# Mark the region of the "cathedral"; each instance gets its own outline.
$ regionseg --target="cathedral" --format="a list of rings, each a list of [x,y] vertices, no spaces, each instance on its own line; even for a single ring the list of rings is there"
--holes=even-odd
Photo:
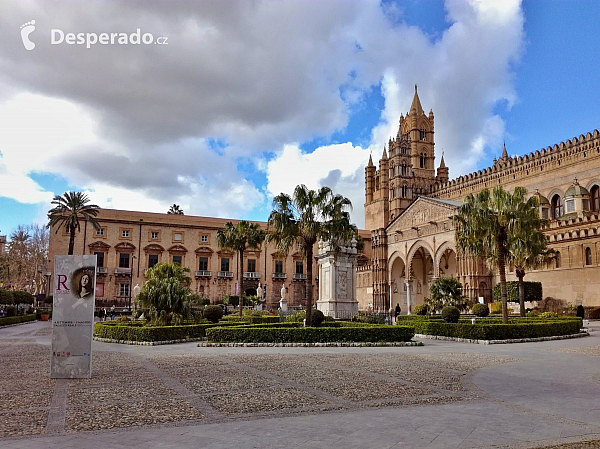
[[[409,112],[401,115],[397,135],[387,142],[377,168],[370,157],[365,170],[365,228],[372,233],[362,261],[357,270],[357,298],[361,309],[387,310],[397,304],[409,313],[427,297],[431,283],[439,277],[457,277],[462,284],[464,293],[474,301],[492,301],[492,287],[499,282],[497,272],[481,260],[459,256],[455,245],[455,231],[452,218],[466,196],[499,185],[510,191],[518,186],[525,187],[530,195],[538,196],[541,215],[550,220],[550,225],[544,230],[550,247],[557,251],[558,257],[549,265],[527,273],[524,280],[542,282],[543,297],[563,306],[600,307],[600,136],[597,130],[517,157],[509,157],[505,146],[501,157],[489,167],[451,180],[442,154],[439,166],[435,168],[434,112],[424,113],[415,85],[415,92]],[[509,266],[507,270],[507,280],[516,280],[514,268]]]

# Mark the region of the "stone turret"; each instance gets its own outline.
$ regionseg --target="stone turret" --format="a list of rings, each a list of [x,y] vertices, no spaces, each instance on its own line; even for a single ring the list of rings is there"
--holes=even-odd
[[[566,190],[564,198],[565,202],[565,214],[574,213],[579,213],[585,211],[589,211],[590,207],[590,195],[589,191],[579,184],[575,177],[574,183]]]
[[[368,164],[365,170],[365,200],[367,204],[373,201],[373,196],[375,189],[375,175],[376,169],[374,165],[373,166],[372,156],[370,155]]]
[[[443,154],[442,155],[440,165],[437,170],[437,181],[441,183],[447,183],[449,179],[449,171],[448,167],[446,167]]]

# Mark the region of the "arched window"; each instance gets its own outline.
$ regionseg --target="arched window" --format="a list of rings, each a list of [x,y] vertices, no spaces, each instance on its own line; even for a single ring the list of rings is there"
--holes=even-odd
[[[594,185],[591,190],[591,210],[594,211],[600,211],[600,190],[599,186],[595,185]]]
[[[405,162],[403,162],[402,165],[401,172],[402,176],[406,176],[408,172],[408,170]]]
[[[426,132],[424,128],[423,127],[420,131],[420,140],[422,141],[426,141]]]
[[[553,219],[557,219],[563,215],[564,213],[563,204],[560,195],[556,194],[557,195],[554,195],[552,199],[551,206],[552,217]]]
[[[401,191],[401,195],[404,199],[405,198],[408,196],[408,190],[406,185],[403,185]]]
[[[426,160],[427,154],[425,153],[420,153],[420,168],[426,168]]]
[[[555,262],[556,268],[561,268],[561,255],[559,251],[557,251],[556,254]]]
[[[407,152],[407,148],[405,147],[401,147],[401,154],[406,154]]]
[[[585,252],[585,264],[588,265],[592,265],[592,253],[590,247],[586,247]]]

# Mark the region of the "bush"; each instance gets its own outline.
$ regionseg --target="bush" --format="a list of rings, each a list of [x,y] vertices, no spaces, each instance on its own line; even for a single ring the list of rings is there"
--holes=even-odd
[[[216,305],[209,305],[204,308],[203,317],[213,323],[217,323],[223,316],[223,310],[220,306]]]
[[[524,281],[524,301],[541,301],[543,297],[542,294],[542,286],[541,282],[534,282]],[[518,281],[506,281],[507,295],[507,301],[512,302],[519,302],[518,285]],[[493,289],[493,302],[501,302],[501,296],[500,285],[498,282]]]
[[[422,334],[481,340],[502,340],[511,339],[534,338],[553,336],[577,334],[581,326],[581,320],[572,319],[558,319],[551,321],[542,322],[538,319],[512,324],[490,324],[482,323],[470,324],[470,322],[452,323],[448,323],[441,321],[414,321],[415,333]]]
[[[494,314],[501,314],[502,312],[502,302],[494,302],[490,304],[491,309],[491,313]]]
[[[256,324],[279,323],[280,319],[278,315],[269,315],[264,316],[258,315],[245,315],[241,317],[237,315],[232,315],[224,316],[221,321],[222,322],[241,324]]]
[[[33,304],[34,300],[34,296],[30,293],[25,291],[14,291],[12,292],[13,296],[13,303],[16,304]]]
[[[6,305],[13,304],[13,292],[5,289],[0,289],[0,304],[4,304]]]
[[[414,314],[423,316],[428,314],[428,306],[425,304],[421,305],[416,305],[414,308]]]
[[[460,312],[457,307],[451,306],[447,306],[442,309],[442,316],[443,320],[449,323],[458,323],[460,316]]]
[[[385,314],[358,312],[358,314],[351,317],[351,321],[353,322],[371,324],[385,324]]]
[[[43,301],[44,304],[53,304],[53,295],[49,295],[45,297]]]
[[[312,309],[311,318],[311,326],[316,327],[320,326],[325,319],[324,315],[320,310],[316,309]],[[296,311],[285,319],[286,322],[303,322],[306,317],[306,312],[307,311],[303,310]]]
[[[359,326],[329,327],[259,327],[255,326],[233,327],[224,328],[218,327],[207,329],[206,333],[208,340],[216,342],[275,343],[295,342],[306,343],[347,342],[388,342],[409,341],[414,335],[413,327],[407,326],[377,326],[361,325]]]
[[[235,295],[226,295],[224,299],[224,304],[226,304],[236,307],[239,305],[239,296]]]
[[[17,307],[13,306],[9,306],[7,307],[6,308],[6,317],[13,317],[17,315]]]
[[[97,337],[115,340],[149,342],[157,341],[180,340],[202,338],[206,336],[206,329],[217,326],[240,326],[236,323],[202,324],[171,326],[160,326],[144,325],[146,322],[134,322],[102,321],[96,323],[94,327],[94,335]]]
[[[539,316],[541,319],[558,318],[558,314],[554,312],[544,312]]]
[[[24,322],[35,321],[36,319],[36,314],[29,314],[27,315],[16,316],[6,317],[0,318],[0,327],[2,326],[21,323]]]
[[[317,309],[313,309],[311,312],[311,325],[316,327],[320,326],[323,322],[325,318],[323,312]]]
[[[473,314],[479,317],[485,317],[489,315],[489,308],[487,304],[484,304],[478,303],[473,306],[472,311]]]
[[[538,313],[536,311],[532,310],[526,313],[526,315],[527,318],[534,318],[538,317]]]

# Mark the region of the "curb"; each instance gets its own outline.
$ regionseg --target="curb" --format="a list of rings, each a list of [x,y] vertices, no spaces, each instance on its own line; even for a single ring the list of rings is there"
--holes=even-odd
[[[315,343],[216,343],[204,342],[197,345],[199,347],[403,347],[424,346],[423,343],[410,341],[411,342],[341,342]]]
[[[106,343],[111,343],[132,345],[155,346],[162,345],[194,342],[203,340],[203,338],[195,338],[174,340],[154,341],[133,341],[117,340],[97,337],[93,337],[93,340]]]

